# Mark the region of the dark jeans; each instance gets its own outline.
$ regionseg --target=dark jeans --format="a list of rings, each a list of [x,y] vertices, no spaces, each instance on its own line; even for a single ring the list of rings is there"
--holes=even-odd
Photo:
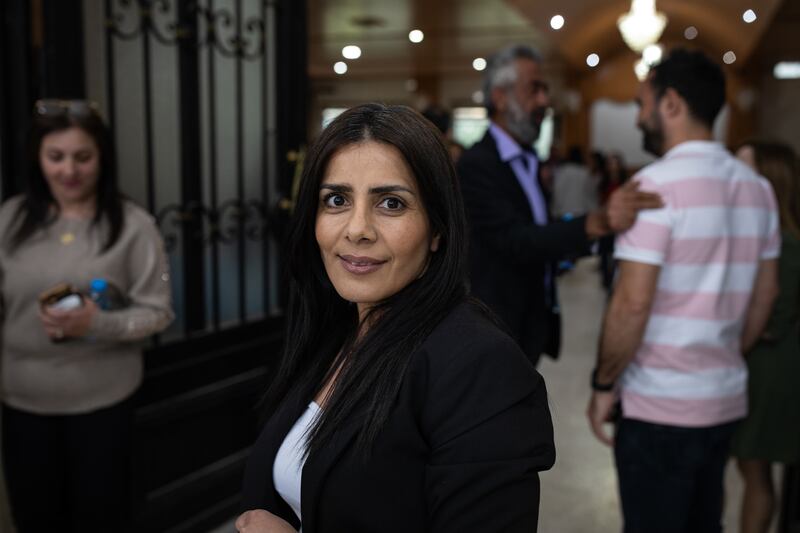
[[[133,401],[129,399],[119,404],[87,414],[50,416],[32,414],[3,405],[2,424],[3,455],[8,492],[13,517],[19,533],[61,533],[122,532],[129,503],[130,467],[130,446],[132,430]]]
[[[615,441],[615,455],[624,522],[624,533],[717,533],[723,531],[720,523],[723,503],[723,475],[728,456],[729,443],[738,422],[704,428],[687,428],[654,424],[624,418],[618,423]]]

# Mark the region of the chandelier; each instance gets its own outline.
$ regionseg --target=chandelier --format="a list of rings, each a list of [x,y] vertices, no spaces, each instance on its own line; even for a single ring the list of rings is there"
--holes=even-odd
[[[637,53],[641,53],[647,46],[656,43],[659,39],[667,23],[667,17],[662,13],[656,11],[655,0],[632,0],[630,11],[620,16],[617,22],[618,28],[627,46]]]

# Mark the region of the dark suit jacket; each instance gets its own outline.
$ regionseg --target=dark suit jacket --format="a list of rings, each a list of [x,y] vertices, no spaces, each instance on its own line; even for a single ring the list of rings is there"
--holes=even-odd
[[[567,222],[559,221],[543,226],[536,225],[528,200],[509,163],[503,162],[500,158],[495,140],[488,131],[483,139],[465,152],[458,161],[457,167],[466,208],[470,234],[470,274],[472,294],[486,303],[506,324],[529,358],[535,363],[543,351],[557,357],[560,335],[560,316],[557,312],[554,281],[545,289],[545,271],[549,264],[554,277],[555,269],[554,262],[570,254],[581,255],[589,251],[589,243],[585,231],[585,216]]]
[[[538,516],[539,488],[538,472],[552,467],[555,456],[552,428],[544,382],[514,342],[483,316],[472,304],[464,303],[453,310],[413,355],[388,422],[376,440],[371,457],[366,461],[352,453],[358,425],[355,421],[342,427],[329,447],[308,457],[302,473],[302,512],[304,533],[479,532],[535,532]],[[298,526],[294,513],[276,492],[271,478],[274,458],[284,438],[311,399],[289,396],[264,427],[249,460],[244,482],[243,509],[263,508]]]

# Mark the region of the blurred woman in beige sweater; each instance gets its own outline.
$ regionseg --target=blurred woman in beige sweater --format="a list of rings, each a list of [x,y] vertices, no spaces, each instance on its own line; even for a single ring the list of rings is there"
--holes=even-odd
[[[142,380],[142,341],[165,328],[172,319],[169,278],[162,240],[150,214],[120,196],[117,188],[111,135],[92,105],[83,101],[46,100],[36,104],[31,143],[31,166],[24,193],[0,206],[0,296],[2,303],[2,440],[7,487],[13,516],[19,533],[46,531],[122,531],[128,496],[133,404],[131,399]],[[86,296],[75,310],[57,310],[39,303],[39,294],[63,282],[86,294],[92,278],[103,278],[122,293],[129,305],[114,310],[102,309]]]

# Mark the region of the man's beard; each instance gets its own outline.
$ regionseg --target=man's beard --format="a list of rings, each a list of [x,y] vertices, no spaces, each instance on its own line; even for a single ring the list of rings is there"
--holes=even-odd
[[[510,132],[515,139],[526,146],[530,146],[539,138],[540,127],[545,111],[544,107],[535,109],[530,113],[526,113],[522,107],[513,96],[508,99],[509,104],[506,113],[506,124]]]
[[[664,138],[663,125],[658,114],[654,112],[651,114],[649,124],[644,121],[639,122],[638,127],[643,132],[643,149],[648,152],[658,157],[663,156]]]

